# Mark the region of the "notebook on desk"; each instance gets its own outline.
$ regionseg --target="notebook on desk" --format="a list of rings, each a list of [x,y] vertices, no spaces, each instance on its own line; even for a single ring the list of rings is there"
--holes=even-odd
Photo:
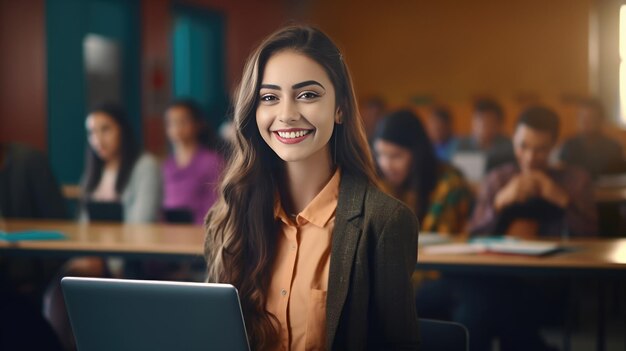
[[[466,243],[455,243],[430,246],[424,248],[424,252],[430,254],[456,255],[461,254],[475,254],[490,253],[535,256],[541,256],[556,252],[562,248],[560,244],[555,242],[551,242],[522,240],[506,237],[488,237],[486,238],[479,238]]]
[[[214,284],[87,278],[77,278],[67,277],[62,279],[61,283],[78,351],[131,350],[149,350],[153,351],[178,350],[200,351],[213,350],[249,351],[247,336],[237,291],[233,286],[225,284]]]

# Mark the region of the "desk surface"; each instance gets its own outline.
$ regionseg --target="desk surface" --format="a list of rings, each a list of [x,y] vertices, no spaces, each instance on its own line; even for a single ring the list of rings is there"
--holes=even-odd
[[[25,241],[14,243],[0,241],[0,251],[11,251],[20,253],[35,252],[62,253],[66,255],[92,254],[97,255],[124,255],[143,254],[148,255],[201,256],[203,251],[204,233],[201,227],[186,225],[153,224],[141,225],[95,223],[90,224],[60,221],[33,221],[9,220],[0,223],[0,229],[10,232],[35,229],[60,231],[68,236],[68,240],[34,241]],[[566,251],[544,257],[534,257],[511,255],[482,254],[476,255],[446,255],[419,253],[418,266],[431,267],[452,266],[479,267],[573,269],[614,270],[626,273],[626,239],[574,239],[565,243]]]
[[[626,187],[596,187],[594,190],[594,196],[596,201],[601,203],[612,202],[622,202],[622,203],[626,202]]]
[[[66,240],[8,242],[0,241],[0,251],[5,250],[19,251],[62,252],[66,254],[128,255],[135,254],[199,256],[203,253],[204,232],[202,227],[186,225],[150,224],[81,223],[62,221],[37,221],[7,220],[0,224],[0,229],[9,232],[13,232],[25,230],[52,230],[61,232],[67,236]]]
[[[614,270],[626,273],[626,239],[574,239],[562,243],[564,251],[541,257],[537,257],[518,255],[488,254],[464,255],[450,255],[419,253],[418,262],[428,266],[440,267],[445,266],[484,266],[504,268],[527,268],[572,269]]]

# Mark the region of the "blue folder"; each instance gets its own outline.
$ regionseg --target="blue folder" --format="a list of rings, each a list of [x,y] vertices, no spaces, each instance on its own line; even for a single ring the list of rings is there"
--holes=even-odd
[[[13,242],[22,241],[45,240],[61,240],[66,239],[66,235],[60,232],[55,231],[37,230],[28,230],[24,231],[20,231],[8,233],[0,230],[0,241],[4,241]]]

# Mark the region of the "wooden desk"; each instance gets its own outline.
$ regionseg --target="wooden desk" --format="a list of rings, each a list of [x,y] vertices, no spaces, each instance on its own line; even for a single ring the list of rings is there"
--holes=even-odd
[[[626,187],[596,187],[594,190],[594,198],[597,203],[612,203],[616,202],[618,203],[623,202],[621,203],[626,203]]]
[[[192,258],[201,259],[203,250],[204,234],[203,229],[198,226],[157,224],[145,225],[127,225],[98,223],[84,224],[62,221],[33,221],[9,220],[0,222],[0,229],[9,232],[34,229],[59,231],[68,236],[68,240],[44,241],[24,241],[16,243],[0,242],[0,254],[59,255],[67,257],[83,255],[136,257]],[[480,273],[497,272],[507,274],[526,274],[585,275],[622,278],[626,276],[626,239],[575,239],[563,244],[571,250],[544,257],[532,257],[508,255],[441,255],[427,254],[420,250],[416,269],[435,269],[446,271]],[[604,350],[603,325],[599,316],[598,339],[598,350]]]
[[[151,224],[143,224],[81,223],[62,221],[39,221],[8,220],[0,222],[0,229],[9,232],[28,230],[52,230],[64,233],[68,238],[64,240],[36,241],[24,241],[12,243],[0,241],[0,254],[4,252],[22,254],[26,253],[37,254],[50,254],[68,256],[87,255],[110,256],[190,256],[199,257],[203,254],[204,232],[202,227],[187,225]]]
[[[204,231],[201,227],[189,225],[149,224],[81,223],[64,221],[0,220],[0,229],[9,232],[28,230],[53,230],[61,232],[69,237],[65,240],[35,241],[23,241],[15,243],[0,241],[0,252],[5,251],[43,253],[60,253],[71,256],[88,254],[99,255],[148,255],[201,256],[203,252]],[[550,269],[601,270],[607,272],[626,273],[626,239],[573,239],[564,243],[566,251],[543,257],[529,257],[525,256],[481,254],[477,255],[443,255],[427,254],[419,250],[417,269],[453,269],[461,267],[480,270],[489,268],[512,269],[520,268],[527,269]]]
[[[583,271],[601,271],[608,274],[621,274],[626,275],[626,239],[573,239],[567,242],[563,242],[564,251],[543,257],[533,257],[517,255],[486,254],[468,255],[449,255],[429,254],[419,251],[417,269],[435,269],[446,270],[467,269],[484,271],[489,269],[509,271],[522,269],[529,270],[537,269],[543,272],[552,271],[574,270]]]

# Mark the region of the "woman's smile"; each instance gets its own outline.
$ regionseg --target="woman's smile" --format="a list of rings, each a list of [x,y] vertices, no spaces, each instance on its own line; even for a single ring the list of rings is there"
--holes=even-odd
[[[314,129],[291,128],[289,129],[283,129],[277,130],[272,132],[278,141],[285,144],[296,144],[301,142],[308,138],[309,135],[313,134]]]

